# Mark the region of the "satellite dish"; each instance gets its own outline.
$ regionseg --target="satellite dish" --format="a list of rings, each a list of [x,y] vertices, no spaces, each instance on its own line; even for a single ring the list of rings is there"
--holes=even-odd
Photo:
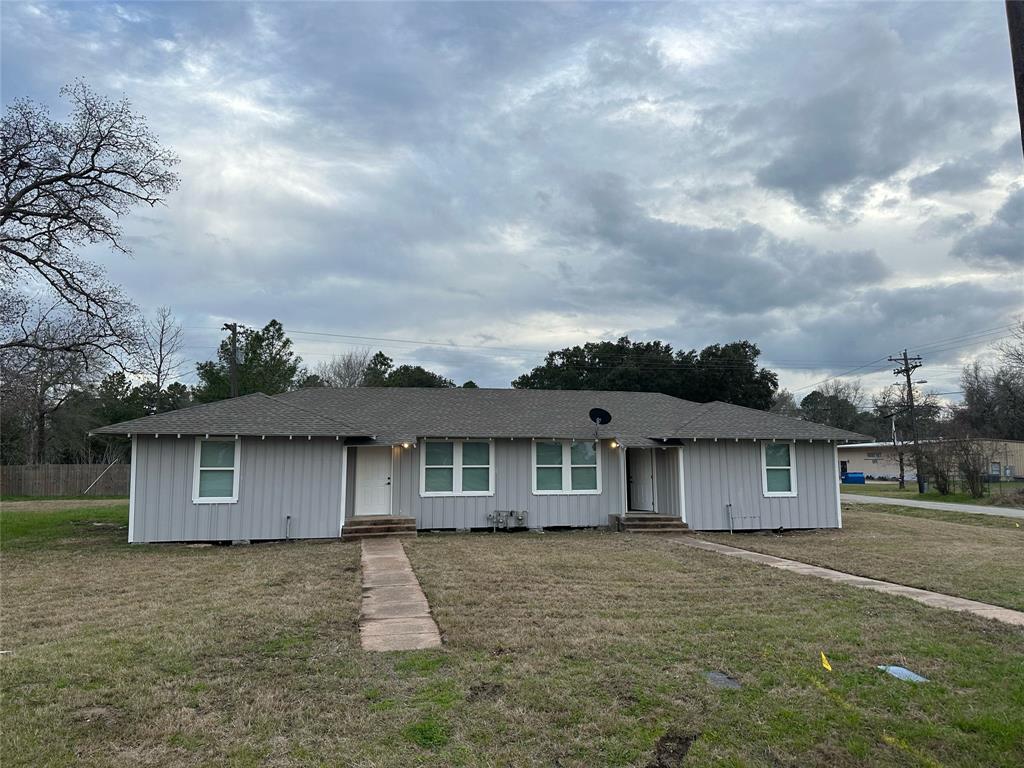
[[[589,419],[597,425],[602,425],[610,423],[611,420],[611,416],[609,412],[600,408],[594,408],[589,411]]]

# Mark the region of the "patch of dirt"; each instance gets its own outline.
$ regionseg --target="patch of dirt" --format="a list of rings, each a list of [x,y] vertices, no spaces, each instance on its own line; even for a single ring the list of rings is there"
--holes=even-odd
[[[654,755],[646,768],[676,768],[682,766],[690,748],[700,734],[673,734],[669,733],[659,739],[656,745]]]
[[[492,700],[501,697],[505,691],[505,686],[499,683],[485,682],[471,686],[467,694],[467,701],[477,701]]]
[[[71,525],[79,526],[83,526],[96,528],[113,529],[126,529],[126,526],[116,523],[105,522],[85,520],[73,520]]]
[[[72,717],[78,722],[84,724],[99,724],[104,725],[114,723],[119,717],[119,713],[116,709],[105,706],[96,706],[78,709]]]
[[[498,646],[490,651],[490,655],[494,657],[500,657],[510,655],[514,652],[513,650],[502,646]]]

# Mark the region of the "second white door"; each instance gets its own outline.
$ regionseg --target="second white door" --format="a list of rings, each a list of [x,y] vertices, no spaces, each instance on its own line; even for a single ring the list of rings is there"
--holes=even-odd
[[[391,481],[392,460],[390,447],[363,447],[357,449],[354,509],[354,514],[358,516],[381,515],[390,515],[391,495]]]
[[[653,453],[651,449],[644,449],[634,448],[629,451],[629,483],[630,509],[636,511],[646,511],[650,512],[654,510],[654,482]]]

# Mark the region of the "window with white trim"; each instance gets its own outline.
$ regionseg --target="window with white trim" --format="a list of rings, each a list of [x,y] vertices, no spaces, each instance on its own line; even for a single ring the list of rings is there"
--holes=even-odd
[[[494,492],[493,442],[488,440],[424,440],[420,451],[421,459],[420,495],[424,497],[439,496],[491,496]]]
[[[238,498],[240,447],[238,438],[196,438],[193,492],[193,503],[236,503]]]
[[[797,495],[795,468],[795,444],[762,442],[762,468],[763,496],[768,497],[792,497]]]
[[[593,441],[551,440],[536,440],[533,444],[533,493],[540,495],[573,494],[599,494],[601,490],[601,475],[600,456],[597,443]]]

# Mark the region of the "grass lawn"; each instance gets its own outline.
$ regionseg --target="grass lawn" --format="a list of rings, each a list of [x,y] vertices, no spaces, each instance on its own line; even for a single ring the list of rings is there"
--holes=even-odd
[[[1024,488],[1024,483],[1014,482],[1001,483],[981,498],[975,498],[964,492],[959,492],[943,495],[931,488],[924,494],[918,494],[916,482],[907,481],[905,488],[901,490],[896,482],[872,482],[864,484],[841,484],[841,492],[848,494],[912,499],[939,502],[986,505],[1024,506],[1024,498],[1020,495]]]
[[[126,523],[125,506],[100,511],[5,513],[0,521],[3,577],[2,625],[0,758],[5,766],[564,766],[671,766],[692,740],[684,765],[1017,766],[1024,762],[1024,631],[998,624],[686,548],[665,539],[605,533],[422,536],[406,545],[446,641],[441,651],[371,654],[360,651],[357,632],[360,585],[358,545],[338,542],[260,545],[248,547],[126,546],[123,530],[83,522]],[[874,669],[882,663],[902,663],[931,679],[926,685],[905,684]],[[703,679],[706,670],[726,671],[742,682],[742,690],[717,690]],[[821,649],[831,657],[831,674],[818,662]],[[652,763],[658,743],[672,747]]]
[[[8,495],[0,495],[0,502],[52,501],[83,500],[122,500],[127,503],[129,497],[120,495],[98,495],[90,494],[88,495],[56,496],[30,496]]]
[[[1024,529],[1019,520],[994,516],[935,512],[929,510],[856,504],[843,506],[843,530],[792,531],[781,534],[700,534],[705,538],[743,548],[866,576],[1024,610]]]

